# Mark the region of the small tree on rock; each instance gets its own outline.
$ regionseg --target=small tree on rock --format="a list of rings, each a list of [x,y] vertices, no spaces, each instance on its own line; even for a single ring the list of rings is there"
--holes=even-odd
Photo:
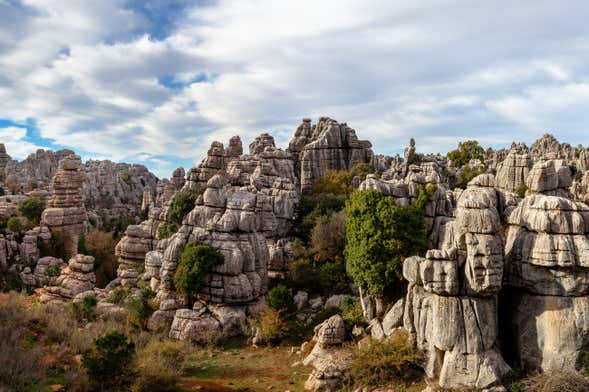
[[[205,278],[214,266],[222,264],[224,260],[223,254],[208,245],[196,244],[188,244],[182,252],[177,269],[174,276],[174,283],[177,290],[186,295],[192,297],[196,296],[205,284]]]

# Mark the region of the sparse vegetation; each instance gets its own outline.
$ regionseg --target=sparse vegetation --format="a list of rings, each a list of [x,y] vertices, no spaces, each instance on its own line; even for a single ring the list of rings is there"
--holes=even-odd
[[[264,341],[270,344],[277,344],[289,334],[289,325],[284,321],[280,312],[271,308],[266,308],[261,314],[259,318],[258,325],[260,329],[261,336]]]
[[[22,215],[30,222],[34,225],[38,225],[40,221],[42,213],[45,208],[45,204],[38,198],[34,197],[30,197],[18,204],[18,212]]]
[[[524,198],[528,189],[525,183],[523,181],[518,187],[515,192],[518,197],[520,198]]]
[[[202,194],[204,190],[199,187],[194,187],[196,188],[184,189],[182,190],[175,195],[171,204],[169,214],[169,222],[174,223],[179,226],[181,225],[184,218],[195,206],[196,199]]]
[[[158,230],[158,238],[161,239],[166,239],[170,237],[175,233],[177,232],[180,227],[178,224],[174,223],[163,222],[159,227]]]
[[[208,245],[196,244],[187,244],[180,257],[177,269],[174,276],[174,283],[176,288],[182,293],[191,297],[196,296],[204,284],[205,278],[214,266],[219,265],[223,263],[224,257],[221,253]]]
[[[70,307],[74,315],[80,322],[85,320],[89,321],[95,319],[95,309],[97,304],[97,300],[95,296],[85,296],[81,302],[77,303],[74,302],[70,303]]]
[[[116,277],[117,261],[116,263],[115,249],[116,243],[111,233],[106,232],[93,228],[86,234],[84,244],[86,250],[85,254],[93,256],[95,259],[95,271],[97,279],[97,283],[98,287],[103,287]]]
[[[536,392],[585,392],[589,390],[589,382],[581,375],[573,371],[567,370],[559,370],[537,376],[532,380],[531,391]]]

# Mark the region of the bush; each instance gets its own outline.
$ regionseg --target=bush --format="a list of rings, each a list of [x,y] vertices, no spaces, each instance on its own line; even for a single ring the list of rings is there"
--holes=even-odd
[[[279,312],[291,312],[295,310],[294,300],[291,292],[286,286],[282,284],[278,284],[269,291],[266,297],[266,302],[270,308]]]
[[[451,160],[455,167],[462,167],[467,164],[473,159],[479,159],[481,162],[484,161],[484,156],[485,152],[478,142],[474,140],[469,140],[465,142],[459,142],[458,149],[451,151],[447,154],[448,159]]]
[[[412,348],[408,341],[406,332],[399,332],[381,341],[372,340],[371,338],[366,338],[353,353],[349,372],[346,377],[348,384],[356,386],[381,386],[396,383],[406,383],[414,380],[421,376],[421,368],[422,358],[420,354]]]
[[[184,341],[158,340],[151,339],[143,349],[138,352],[136,366],[138,374],[136,379],[131,389],[134,392],[149,392],[153,391],[164,392],[168,392],[181,391],[179,384],[180,379],[183,373],[188,366],[188,356],[190,349],[190,345]]]
[[[84,235],[83,235],[79,238],[77,246],[77,253],[80,254],[87,255],[86,240]]]
[[[202,194],[204,190],[199,187],[188,189],[184,189],[177,193],[174,197],[171,204],[169,212],[169,221],[179,226],[181,225],[184,218],[188,213],[194,209],[196,200],[198,196]]]
[[[182,293],[189,296],[195,296],[201,289],[204,286],[205,278],[212,268],[223,263],[225,257],[221,253],[208,245],[188,244],[182,252],[177,269],[174,276],[174,283],[176,288]]]
[[[425,226],[425,222],[421,205],[413,205],[405,207],[396,207],[394,199],[374,190],[353,192],[346,204],[346,244],[345,253],[348,270],[357,286],[361,289],[366,289],[371,294],[379,296],[383,294],[385,289],[393,286],[400,279],[402,261],[407,257],[414,255],[423,255],[428,248]],[[421,195],[417,199],[425,199]]]
[[[78,303],[73,303],[75,302],[70,303],[71,310],[77,320],[82,321],[86,320],[89,321],[95,319],[95,311],[97,303],[97,300],[95,296],[87,296],[83,298],[82,302]]]
[[[318,219],[323,216],[328,216],[335,212],[343,210],[345,206],[347,195],[338,195],[327,193],[319,193],[321,194],[302,195],[297,214],[298,217],[295,226],[296,235],[305,241],[309,239],[311,232],[315,226]]]
[[[35,225],[39,224],[43,210],[45,209],[45,205],[43,201],[36,197],[30,197],[18,204],[18,210],[20,214],[21,214],[31,222]]]
[[[20,233],[23,229],[23,225],[21,221],[18,217],[13,216],[9,218],[7,222],[7,229],[14,233]]]
[[[373,165],[369,163],[357,163],[352,167],[351,172],[353,177],[359,176],[363,181],[367,175],[370,174],[377,174],[377,173]]]
[[[519,198],[524,198],[528,189],[525,183],[523,181],[518,187],[515,192]]]
[[[65,237],[61,235],[61,233],[54,231],[51,237],[46,244],[39,236],[37,244],[40,250],[41,257],[52,256],[63,260],[67,262],[71,256],[67,250],[67,245]]]
[[[330,292],[343,293],[349,291],[348,279],[343,261],[343,259],[339,258],[336,261],[323,264],[319,268],[319,284],[324,292]]]
[[[128,321],[134,328],[146,330],[148,319],[155,310],[150,301],[156,294],[149,288],[143,288],[139,293],[138,297],[132,299],[127,303],[128,315]]]
[[[311,235],[311,242],[313,255],[315,262],[321,262],[334,261],[338,258],[342,258],[345,247],[345,212],[341,211],[336,213],[332,213],[328,218],[324,216],[318,219],[316,224],[313,229]]]
[[[301,258],[296,259],[288,265],[288,272],[287,276],[288,286],[296,290],[303,290],[311,292],[316,292],[319,288],[319,281],[317,272],[311,260],[302,256]]]
[[[111,292],[108,299],[111,303],[117,304],[121,304],[125,301],[129,294],[129,290],[125,288],[121,287],[118,287]]]
[[[115,249],[116,243],[111,233],[106,232],[96,229],[92,229],[85,235],[85,246],[87,254],[93,256],[95,259],[95,271],[97,279],[97,286],[101,288],[105,286],[116,277],[117,261],[116,262]]]
[[[124,334],[117,332],[111,332],[95,340],[93,348],[83,353],[82,359],[82,363],[87,372],[91,386],[94,390],[105,391],[127,391],[133,380],[133,373],[131,367],[135,352],[134,344],[128,341]]]
[[[38,390],[43,377],[42,352],[26,343],[27,333],[27,327],[31,319],[22,295],[12,292],[0,299],[0,390],[13,391],[21,391]]]
[[[567,370],[561,370],[540,375],[533,381],[531,390],[535,392],[585,392],[589,390],[589,382],[585,380],[585,378],[576,372]]]
[[[175,223],[171,223],[165,222],[159,226],[158,231],[158,235],[159,239],[167,239],[179,230],[179,225]]]
[[[454,183],[453,189],[456,188],[466,189],[467,186],[469,182],[477,176],[484,173],[483,172],[483,171],[471,169],[469,166],[464,166],[460,172],[455,184]]]
[[[270,308],[266,308],[261,314],[258,323],[260,329],[260,333],[263,340],[264,341],[270,344],[277,344],[289,334],[289,328],[287,323],[282,318],[280,312]]]
[[[322,176],[316,179],[312,187],[312,194],[319,194],[324,193],[336,195],[347,195],[353,190],[352,187],[353,174],[347,171],[329,170]]]
[[[346,329],[349,333],[355,325],[361,326],[366,324],[360,302],[355,300],[351,297],[347,296],[344,300],[342,306],[342,317],[344,320],[346,327]]]

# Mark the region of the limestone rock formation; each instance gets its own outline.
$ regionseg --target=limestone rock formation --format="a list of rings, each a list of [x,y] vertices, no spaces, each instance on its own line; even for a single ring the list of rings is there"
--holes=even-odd
[[[548,195],[561,196],[571,198],[572,196],[568,189],[572,184],[572,178],[570,169],[564,160],[542,160],[537,162],[533,167],[528,176],[526,181],[527,189],[532,193],[539,193]]]
[[[499,234],[500,214],[498,210],[500,199],[494,187],[493,175],[482,175],[474,179],[469,186],[459,197],[455,220],[451,225],[451,247],[429,250],[425,258],[414,257],[406,260],[403,265],[403,275],[410,282],[405,304],[404,325],[414,338],[417,346],[427,356],[425,370],[428,383],[434,388],[480,389],[498,385],[510,369],[503,359],[497,347],[498,328],[497,309],[497,295],[501,288],[503,268],[503,251],[502,240]]]
[[[509,304],[506,308],[506,317],[510,326],[516,355],[524,368],[543,371],[578,368],[582,365],[585,348],[589,345],[589,324],[587,318],[589,310],[589,208],[585,204],[554,196],[530,195],[508,217],[509,226],[506,243],[506,269],[507,283],[512,289],[509,293]]]
[[[506,190],[514,192],[521,188],[525,183],[532,165],[532,159],[530,155],[524,152],[520,146],[515,145],[510,149],[509,153],[504,160],[497,165],[496,183],[496,187]]]
[[[96,277],[94,271],[94,257],[90,256],[86,256],[78,254],[69,261],[67,267],[62,270],[60,275],[56,280],[54,286],[45,286],[37,290],[41,303],[60,302],[65,302],[74,299],[77,295],[93,290],[96,284]]]
[[[372,163],[373,155],[370,142],[359,140],[354,129],[350,128],[346,123],[341,123],[326,117],[321,117],[316,125],[311,126],[309,120],[303,120],[303,124],[299,127],[289,145],[289,150],[295,157],[300,173],[300,184],[303,191],[309,190],[315,180],[330,170],[350,170],[355,163]]]
[[[315,343],[311,352],[303,361],[304,365],[314,367],[304,386],[306,390],[317,391],[325,391],[334,390],[341,382],[345,373],[349,369],[350,353],[340,349],[345,339],[345,328],[344,321],[340,315],[334,315],[315,327],[313,341]]]
[[[80,157],[75,155],[70,155],[60,161],[58,170],[52,181],[51,188],[52,192],[52,196],[48,203],[47,208],[43,211],[42,218],[42,225],[47,226],[54,233],[58,233],[64,238],[66,249],[70,254],[75,254],[77,251],[78,242],[81,236],[86,233],[87,215],[84,203],[84,197],[82,191],[84,179]]]

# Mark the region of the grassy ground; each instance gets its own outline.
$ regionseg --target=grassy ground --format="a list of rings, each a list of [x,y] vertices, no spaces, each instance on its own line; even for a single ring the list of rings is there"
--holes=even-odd
[[[291,353],[290,347],[264,347],[256,348],[240,344],[235,344],[231,347],[197,351],[191,356],[192,368],[182,382],[183,387],[190,391],[214,392],[229,391],[265,391],[269,390],[298,392],[303,390],[303,385],[311,370],[302,366],[293,367],[292,364],[300,360],[299,356]]]

